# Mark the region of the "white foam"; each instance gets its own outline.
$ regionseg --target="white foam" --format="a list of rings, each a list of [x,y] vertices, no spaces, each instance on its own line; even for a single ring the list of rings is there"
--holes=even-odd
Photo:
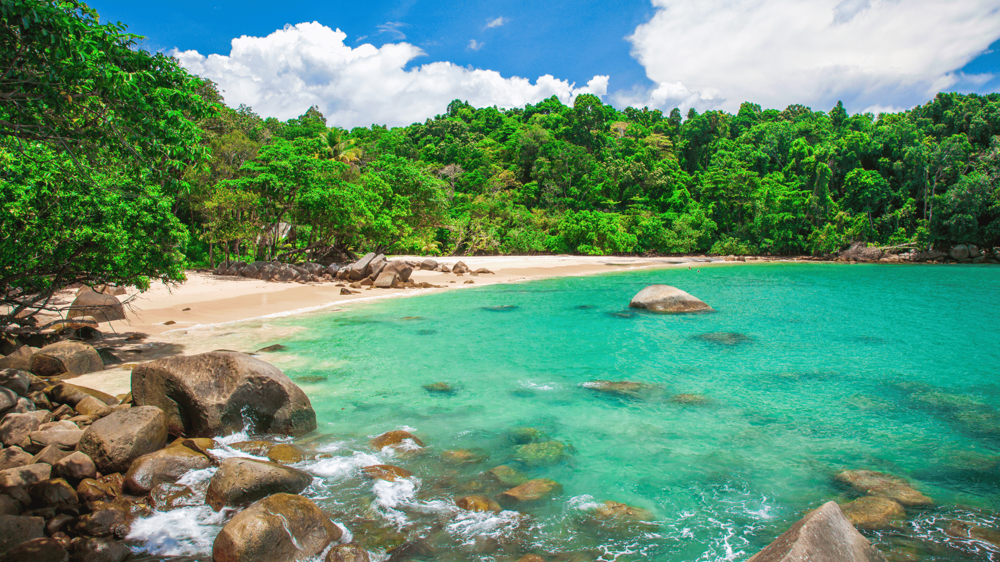
[[[446,530],[459,538],[467,545],[473,545],[477,537],[482,535],[498,538],[512,534],[528,517],[515,511],[502,511],[498,513],[490,512],[475,512],[458,509],[458,513],[452,523],[447,526]]]
[[[569,508],[584,511],[589,511],[601,507],[602,503],[595,502],[593,496],[587,495],[582,495],[569,498],[567,503]]]
[[[182,508],[164,512],[155,512],[151,516],[134,520],[131,525],[126,541],[137,541],[134,551],[157,556],[183,556],[210,555],[213,543],[227,516],[224,512],[215,513],[208,505],[194,507]]]
[[[556,383],[537,383],[530,381],[519,380],[518,382],[522,387],[534,390],[544,390],[542,391],[556,390],[557,386]]]
[[[352,476],[362,467],[381,464],[381,459],[374,455],[369,453],[359,452],[354,452],[352,456],[340,456],[318,460],[313,463],[307,463],[302,468],[312,474],[320,477],[338,480],[342,480]]]

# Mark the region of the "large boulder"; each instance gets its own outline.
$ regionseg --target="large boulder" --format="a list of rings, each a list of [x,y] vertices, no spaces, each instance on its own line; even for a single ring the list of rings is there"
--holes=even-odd
[[[12,368],[5,368],[0,371],[0,387],[8,389],[21,396],[27,396],[30,387],[33,381],[34,377],[29,373],[24,370]],[[30,349],[25,346],[20,349]]]
[[[125,319],[124,309],[120,301],[114,295],[96,292],[85,286],[78,293],[76,298],[71,305],[67,313],[67,318],[73,318],[83,316],[90,316],[99,322],[106,322]]]
[[[949,256],[953,259],[957,261],[965,260],[970,258],[970,251],[968,246],[963,244],[953,246],[949,252]]]
[[[663,285],[652,285],[645,288],[634,296],[629,305],[630,307],[643,309],[655,312],[670,313],[685,313],[709,311],[713,310],[707,304],[686,292],[671,286]]]
[[[228,522],[216,538],[213,547],[213,562],[296,562],[317,556],[329,545],[341,537],[342,531],[311,501],[300,496],[285,494],[275,494],[256,503],[239,513]]]
[[[125,476],[125,486],[133,492],[139,495],[146,495],[159,484],[175,482],[188,471],[205,469],[213,464],[208,457],[184,446],[180,442],[166,448],[141,456],[132,462]]]
[[[97,390],[86,387],[74,385],[69,383],[61,383],[54,386],[48,391],[54,401],[59,403],[66,404],[74,408],[82,401],[88,397],[93,397],[110,406],[118,405],[118,401],[115,397]]]
[[[275,463],[235,457],[224,460],[210,481],[206,494],[206,503],[216,511],[228,506],[240,507],[254,502],[273,494],[280,493],[297,494],[306,488],[312,481],[312,476],[302,471]]]
[[[92,459],[99,470],[105,474],[126,472],[133,462],[140,457],[163,448],[167,440],[167,417],[161,409],[151,406],[138,406],[117,411],[95,422],[85,431],[76,449]]]
[[[389,289],[397,287],[398,279],[396,273],[387,271],[382,271],[372,285],[377,288]]]
[[[31,361],[31,371],[38,376],[49,377],[63,374],[78,375],[104,370],[105,366],[97,350],[86,344],[76,341],[67,340],[45,346],[33,355]]]
[[[12,548],[0,556],[0,562],[22,562],[26,561],[39,562],[68,562],[70,558],[68,553],[59,542],[51,538],[43,537],[28,540]]]
[[[44,529],[45,521],[42,517],[24,516],[0,515],[0,552],[4,552],[13,547],[31,539],[40,538],[44,537]]]
[[[853,527],[836,503],[831,501],[810,512],[760,552],[750,558],[749,562],[885,562],[885,557],[864,537]]]
[[[315,413],[305,393],[277,368],[243,353],[226,351],[215,351],[203,354],[156,360],[136,367],[131,374],[132,395],[135,404],[156,406],[166,412],[170,434],[191,437],[210,437],[248,430],[252,432],[302,435],[317,428]]]
[[[413,271],[413,267],[402,261],[389,261],[382,270],[382,273],[388,272],[395,273],[398,280],[402,282],[408,282]]]
[[[384,269],[389,262],[383,254],[380,254],[372,259],[367,268],[366,272],[368,277],[374,280]]]
[[[377,255],[373,253],[368,253],[356,262],[346,267],[346,275],[349,280],[354,281],[359,281],[369,274],[369,266],[371,262]]]
[[[28,346],[21,346],[5,357],[0,358],[0,368],[8,369],[16,369],[24,371],[30,370],[31,366],[31,359],[34,352],[32,348]]]
[[[888,528],[899,524],[905,517],[905,510],[897,501],[888,498],[879,496],[864,496],[840,506],[843,513],[856,528],[868,530],[876,530]]]
[[[427,270],[432,271],[438,268],[438,264],[435,260],[427,258],[420,262],[419,268],[422,270]]]

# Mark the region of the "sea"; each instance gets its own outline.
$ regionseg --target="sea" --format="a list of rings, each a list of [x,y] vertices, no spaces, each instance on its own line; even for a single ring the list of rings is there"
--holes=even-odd
[[[257,357],[279,367],[307,393],[317,414],[318,430],[294,441],[309,457],[295,466],[315,476],[305,493],[377,560],[475,560],[511,562],[530,552],[552,561],[619,561],[708,562],[748,560],[808,511],[830,501],[847,503],[859,495],[834,478],[842,470],[874,470],[901,477],[934,501],[933,507],[912,509],[893,527],[863,533],[893,561],[1000,561],[1000,546],[953,532],[957,525],[997,529],[1000,524],[1000,269],[991,266],[771,263],[740,265],[696,265],[486,286],[202,328],[185,335],[207,345],[250,352],[279,343],[283,348]],[[195,492],[190,504],[134,521],[129,540],[139,560],[210,560],[213,539],[232,512],[216,513],[200,503],[214,468],[190,473],[180,480]],[[560,484],[552,497],[483,513],[460,510],[455,500],[473,494],[494,498],[508,487],[488,474],[497,466]],[[675,286],[707,302],[715,311],[696,314],[655,314],[627,307],[632,296],[652,283]],[[370,439],[390,430],[407,430],[425,444],[420,450],[373,450]],[[412,471],[413,477],[390,482],[367,478],[362,467],[388,463]],[[643,516],[628,523],[599,516],[609,500],[637,508]],[[239,434],[220,439],[216,455],[244,455],[228,445],[256,436]],[[607,392],[595,381],[629,382],[627,391]]]

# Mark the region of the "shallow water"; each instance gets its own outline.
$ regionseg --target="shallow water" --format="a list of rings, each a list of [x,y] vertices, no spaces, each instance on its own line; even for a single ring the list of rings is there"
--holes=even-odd
[[[908,553],[915,560],[1000,560],[1000,551],[989,544],[950,538],[942,531],[954,519],[993,526],[1000,503],[1000,421],[996,372],[1000,356],[1000,268],[981,267],[770,264],[667,269],[501,285],[372,303],[363,307],[252,323],[248,329],[218,338],[220,348],[253,349],[280,342],[289,349],[261,357],[279,366],[304,388],[318,414],[319,430],[298,443],[325,458],[300,464],[317,477],[309,493],[376,556],[405,539],[427,541],[427,560],[515,560],[526,552],[582,554],[579,560],[746,561],[811,507],[852,496],[831,477],[844,468],[879,470],[907,477],[938,506],[910,513],[911,521],[896,531],[867,534],[886,552]],[[561,483],[563,492],[553,500],[500,514],[472,514],[459,510],[453,501],[462,494],[502,492],[480,475],[500,463]],[[167,547],[148,547],[152,554],[205,557],[221,519],[204,508],[192,507],[154,517],[152,528],[169,529]],[[717,313],[679,316],[638,313],[626,307],[632,295],[653,282],[674,285],[707,301]],[[565,457],[548,466],[525,462],[512,431],[526,426],[568,446]],[[590,513],[607,499],[652,511],[655,523],[619,527],[597,524]],[[400,427],[412,431],[429,446],[421,455],[371,451],[369,437]],[[413,470],[416,478],[390,483],[364,479],[359,468],[382,462]],[[641,392],[610,396],[581,385],[594,379],[645,383]],[[441,451],[471,448],[488,461],[456,466],[443,461]],[[430,392],[422,385],[446,381],[453,392]]]

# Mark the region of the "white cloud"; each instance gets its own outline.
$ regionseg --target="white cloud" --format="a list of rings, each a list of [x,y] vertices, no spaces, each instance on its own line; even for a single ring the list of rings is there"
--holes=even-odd
[[[468,49],[475,51],[477,51],[481,49],[485,44],[485,43],[478,42],[474,39],[470,39],[468,46]]]
[[[510,20],[505,20],[505,18],[501,16],[491,20],[490,19],[484,28],[494,28],[499,27],[503,25]]]
[[[796,102],[821,110],[828,110],[840,98],[852,112],[879,105],[909,107],[927,101],[938,92],[966,84],[984,83],[992,77],[961,75],[956,71],[989,47],[1000,35],[1000,2],[993,0],[651,0],[657,11],[649,22],[638,26],[631,37],[632,53],[656,85],[648,90],[616,93],[613,100],[668,109],[676,105],[737,110],[741,102],[748,101],[779,109]]]
[[[594,76],[583,89],[547,74],[532,81],[519,77],[504,78],[496,71],[464,68],[448,62],[434,62],[406,70],[406,64],[425,54],[416,46],[406,43],[388,43],[379,48],[366,44],[353,48],[345,44],[346,34],[314,22],[288,26],[265,37],[244,36],[233,40],[230,54],[205,56],[195,51],[175,51],[170,52],[187,70],[218,83],[229,105],[248,104],[261,115],[286,119],[300,115],[310,106],[318,105],[330,124],[343,127],[366,126],[376,123],[393,126],[406,125],[444,112],[449,102],[455,99],[467,100],[475,106],[521,107],[555,95],[565,103],[571,103],[575,96],[585,93],[607,95],[608,76]]]
[[[408,27],[408,24],[400,22],[387,22],[376,26],[379,31],[379,34],[386,33],[393,35],[395,39],[401,40],[406,38],[406,35],[399,29],[403,27]]]

